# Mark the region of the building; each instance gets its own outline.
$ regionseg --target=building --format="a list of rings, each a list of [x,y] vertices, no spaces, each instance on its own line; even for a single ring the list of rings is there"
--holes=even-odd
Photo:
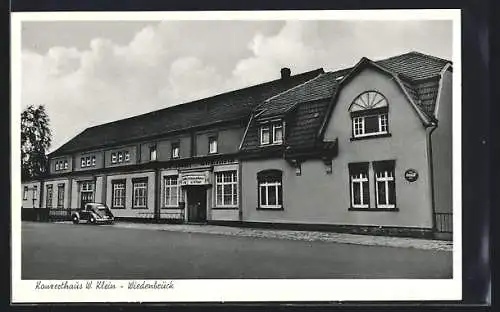
[[[321,69],[292,76],[288,68],[281,69],[281,79],[87,129],[49,155],[49,174],[35,183],[40,192],[39,202],[31,201],[41,208],[77,208],[87,201],[105,201],[118,218],[145,218],[159,221],[173,219],[190,222],[236,222],[246,224],[317,228],[322,227],[361,233],[383,233],[407,235],[451,237],[452,187],[451,131],[452,127],[452,66],[450,61],[415,52],[411,52],[375,62],[363,57],[354,67],[328,73]],[[32,181],[26,181],[23,207],[30,208],[30,196],[25,194],[36,185]]]

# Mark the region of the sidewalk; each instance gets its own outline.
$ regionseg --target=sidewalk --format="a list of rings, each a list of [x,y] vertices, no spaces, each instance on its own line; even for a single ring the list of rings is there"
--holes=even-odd
[[[305,241],[316,241],[373,246],[397,247],[404,248],[412,248],[429,250],[452,251],[452,242],[448,241],[432,240],[412,238],[363,235],[313,231],[303,231],[281,230],[232,227],[228,226],[206,225],[180,224],[146,224],[120,221],[112,225],[103,225],[113,227],[134,229],[157,230],[177,232],[210,234],[260,238],[283,239]],[[72,223],[70,222],[55,222],[58,223]]]

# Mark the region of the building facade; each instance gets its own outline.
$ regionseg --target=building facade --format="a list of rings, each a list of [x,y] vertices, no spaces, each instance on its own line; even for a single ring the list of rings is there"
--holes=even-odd
[[[411,52],[379,61],[363,58],[352,68],[331,72],[320,69],[292,76],[288,69],[282,69],[281,78],[270,82],[87,129],[49,155],[50,172],[40,180],[24,182],[23,208],[75,209],[90,201],[106,202],[117,218],[143,218],[151,220],[175,220],[187,222],[232,222],[275,226],[326,227],[360,233],[386,233],[451,237],[452,188],[451,129],[451,92],[452,62],[415,52]],[[41,193],[32,200],[35,187]]]

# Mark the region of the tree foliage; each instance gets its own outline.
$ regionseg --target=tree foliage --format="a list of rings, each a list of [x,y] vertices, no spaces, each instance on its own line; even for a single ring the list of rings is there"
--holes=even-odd
[[[46,171],[48,159],[46,154],[51,144],[51,132],[49,126],[49,118],[43,105],[36,107],[33,105],[29,105],[21,114],[21,160],[22,174],[23,178],[31,178],[40,176]]]

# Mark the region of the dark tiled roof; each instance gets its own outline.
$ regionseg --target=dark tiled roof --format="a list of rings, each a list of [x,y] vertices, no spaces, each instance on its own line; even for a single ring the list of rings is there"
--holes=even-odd
[[[286,79],[280,79],[242,89],[187,103],[155,111],[149,113],[88,128],[69,141],[51,154],[59,155],[80,150],[87,150],[100,147],[120,144],[132,141],[161,135],[194,127],[198,127],[228,121],[248,118],[254,108],[266,99],[316,77],[324,72],[322,68],[291,76]]]
[[[337,91],[339,82],[337,78],[349,74],[355,67],[333,72],[324,73],[290,90],[286,91],[267,100],[260,105],[256,111],[261,111],[257,118],[279,115],[284,115],[287,122],[286,130],[285,147],[287,151],[300,151],[314,149],[327,149],[331,145],[336,146],[336,142],[331,142],[324,146],[319,141],[317,134],[327,112],[329,104],[333,96]],[[373,62],[383,68],[391,74],[398,77],[404,88],[422,113],[427,117],[432,119],[439,85],[439,73],[449,61],[416,52],[410,52],[401,55]],[[256,122],[252,121],[243,142],[241,150],[248,153],[259,148],[258,135],[258,126]]]
[[[268,117],[282,114],[293,108],[296,104],[308,101],[313,101],[331,97],[338,82],[349,70],[342,70],[340,71],[323,73],[312,79],[304,83],[282,93],[268,99],[256,108],[256,112],[260,112],[259,117]]]
[[[374,62],[393,72],[411,80],[417,80],[432,77],[439,75],[444,66],[448,63],[452,63],[450,61],[413,51],[411,52],[381,60]]]

